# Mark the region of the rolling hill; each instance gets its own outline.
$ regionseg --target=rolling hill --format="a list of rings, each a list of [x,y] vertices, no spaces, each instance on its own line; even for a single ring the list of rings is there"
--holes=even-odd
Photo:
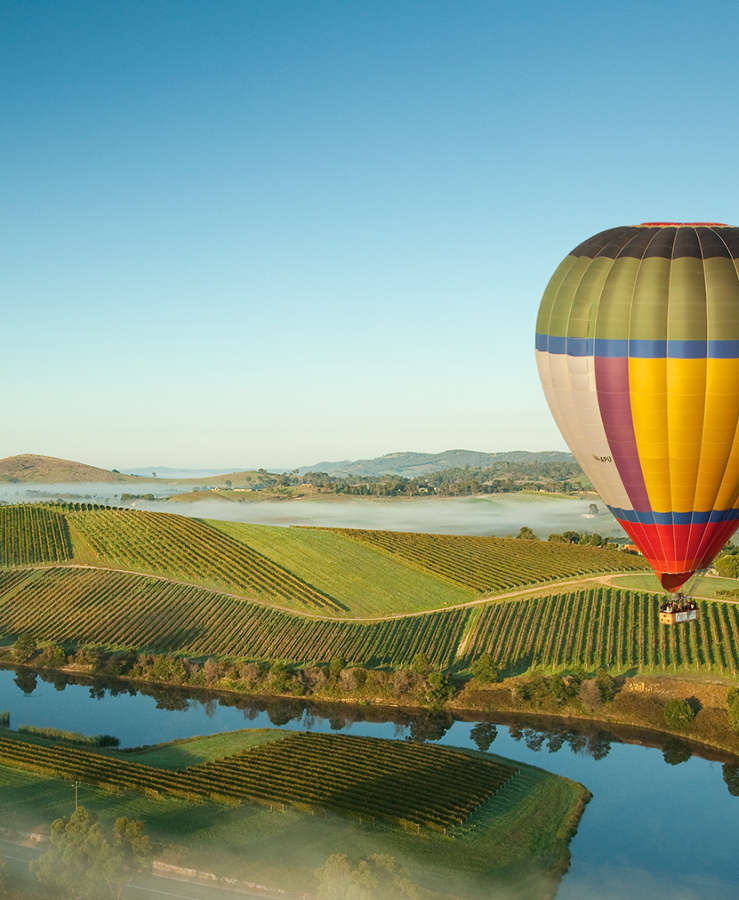
[[[483,452],[460,449],[454,449],[436,453],[408,452],[397,452],[370,459],[331,461],[324,461],[311,465],[298,468],[300,473],[321,472],[336,476],[376,476],[388,474],[411,478],[448,469],[466,467],[483,468],[502,462],[526,463],[545,462],[572,462],[573,458],[571,453],[562,451],[549,451],[533,452],[527,451]]]
[[[58,483],[103,482],[125,482],[138,480],[132,476],[75,461],[35,454],[22,454],[0,459],[0,482]]]

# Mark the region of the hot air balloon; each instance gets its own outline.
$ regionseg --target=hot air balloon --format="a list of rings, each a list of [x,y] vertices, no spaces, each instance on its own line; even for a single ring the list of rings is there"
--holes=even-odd
[[[651,223],[607,229],[580,244],[562,261],[550,280],[541,301],[536,328],[536,354],[541,381],[553,415],[569,447],[609,509],[645,557],[667,592],[677,591],[697,571],[706,569],[739,524],[739,228],[717,223]]]

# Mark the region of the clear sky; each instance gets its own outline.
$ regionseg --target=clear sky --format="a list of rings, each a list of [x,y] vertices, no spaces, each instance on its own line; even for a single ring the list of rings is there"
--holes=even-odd
[[[650,220],[707,220],[737,223],[739,32],[734,2],[517,3],[425,0],[88,2],[8,0],[0,5],[0,339],[0,456],[37,451],[103,465],[287,466],[403,450],[564,448],[539,388],[533,354],[534,321],[541,294],[558,261],[582,239],[607,227]]]

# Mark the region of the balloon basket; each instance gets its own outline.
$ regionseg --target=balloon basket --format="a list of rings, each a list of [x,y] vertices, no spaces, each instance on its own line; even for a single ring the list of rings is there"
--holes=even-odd
[[[688,598],[683,594],[678,594],[673,599],[669,599],[660,606],[659,617],[660,624],[669,625],[676,625],[698,620],[698,610],[697,603],[693,600]]]

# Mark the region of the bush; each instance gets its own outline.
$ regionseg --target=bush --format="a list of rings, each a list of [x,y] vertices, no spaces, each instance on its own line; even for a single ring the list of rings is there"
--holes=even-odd
[[[26,725],[19,725],[17,731],[21,733],[31,734],[53,740],[62,741],[68,743],[101,747],[118,747],[119,739],[115,736],[103,734],[97,735],[87,735],[51,728]]]
[[[664,720],[669,727],[675,729],[683,729],[689,726],[693,721],[695,717],[695,713],[692,707],[688,701],[683,699],[671,699],[665,704],[664,711]]]
[[[500,673],[490,653],[485,653],[475,659],[470,668],[471,673],[473,677],[484,683],[492,683],[500,681]]]
[[[10,725],[10,715],[9,711],[0,712],[0,727],[8,728]]]
[[[36,641],[33,635],[27,632],[22,632],[19,635],[13,647],[13,654],[16,660],[23,662],[29,661],[35,654],[37,650],[37,646]]]
[[[616,694],[616,683],[614,678],[609,674],[605,668],[601,667],[596,674],[596,682],[599,690],[602,702],[609,702],[613,700]]]

